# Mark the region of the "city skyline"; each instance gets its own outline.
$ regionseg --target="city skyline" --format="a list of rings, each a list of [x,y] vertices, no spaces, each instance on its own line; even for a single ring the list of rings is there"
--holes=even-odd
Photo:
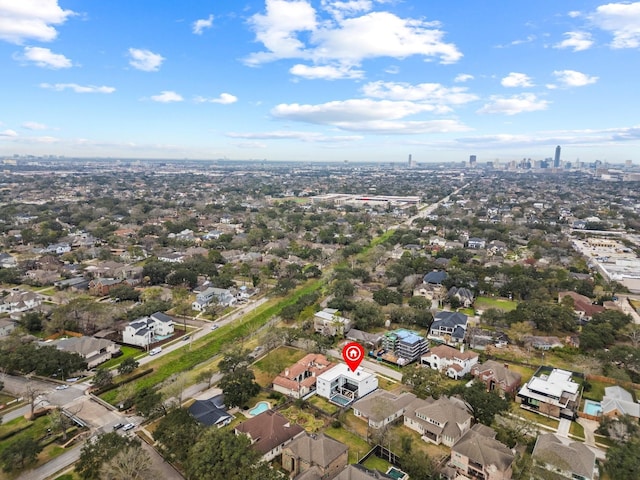
[[[634,114],[639,104],[634,79],[640,45],[640,2],[568,1],[526,5],[520,1],[489,8],[476,2],[361,0],[278,0],[234,2],[190,1],[161,5],[145,0],[87,4],[78,0],[0,0],[0,57],[4,86],[0,95],[0,156],[61,154],[70,157],[234,159],[263,159],[289,161],[403,162],[410,156],[416,163],[463,162],[475,154],[478,162],[551,157],[556,145],[562,145],[562,162],[602,160],[617,163],[633,160],[640,144],[640,124]]]

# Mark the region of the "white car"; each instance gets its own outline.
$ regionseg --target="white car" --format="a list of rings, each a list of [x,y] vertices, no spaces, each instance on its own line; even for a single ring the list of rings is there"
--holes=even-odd
[[[219,326],[219,325],[215,324],[211,326],[211,330],[215,330],[220,327]]]
[[[133,423],[128,423],[122,427],[123,432],[124,431],[128,431],[136,427],[135,426]]]
[[[69,385],[65,385],[67,384],[63,385],[60,385],[55,387],[56,390],[65,390],[69,388]]]

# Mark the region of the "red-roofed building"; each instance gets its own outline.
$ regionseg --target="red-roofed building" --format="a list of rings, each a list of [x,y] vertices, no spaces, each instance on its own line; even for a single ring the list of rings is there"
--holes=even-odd
[[[574,310],[579,317],[586,320],[591,319],[594,314],[603,312],[605,308],[599,305],[594,305],[589,298],[573,291],[561,291],[558,295],[558,301],[562,302],[563,298],[567,296],[573,298]]]
[[[308,354],[297,362],[284,370],[273,381],[273,389],[279,392],[294,398],[301,398],[315,390],[317,377],[321,374],[336,365],[328,360],[323,354]]]

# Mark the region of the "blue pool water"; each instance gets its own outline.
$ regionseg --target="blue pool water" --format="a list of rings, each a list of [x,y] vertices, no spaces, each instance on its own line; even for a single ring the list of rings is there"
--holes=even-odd
[[[338,394],[331,397],[330,401],[334,403],[343,406],[347,406],[353,401],[349,398]]]
[[[406,473],[394,467],[390,467],[386,474],[390,476],[391,477],[400,480],[404,479],[406,477]]]
[[[585,400],[584,411],[585,414],[596,416],[600,415],[602,412],[602,408],[600,403],[598,402],[593,401],[589,400]]]
[[[269,403],[264,401],[261,401],[256,404],[249,412],[250,415],[255,416],[268,410],[270,407]]]

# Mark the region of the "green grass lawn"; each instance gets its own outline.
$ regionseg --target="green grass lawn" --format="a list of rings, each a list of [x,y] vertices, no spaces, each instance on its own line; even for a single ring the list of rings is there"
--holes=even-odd
[[[349,450],[348,454],[349,458],[349,463],[356,463],[372,448],[365,440],[341,427],[337,428],[331,427],[325,430],[325,434],[349,446]]]
[[[581,440],[585,439],[584,431],[584,427],[580,424],[577,422],[572,422],[570,428],[570,434],[575,437]]]
[[[263,358],[253,364],[257,383],[264,387],[269,387],[276,376],[286,368],[299,360],[305,356],[307,352],[295,348],[282,346],[272,351]]]
[[[493,308],[500,309],[507,312],[513,310],[517,307],[517,302],[506,299],[493,297],[487,297],[483,296],[477,298],[474,303],[475,309],[487,310],[485,309]]]
[[[332,403],[328,401],[328,400],[317,395],[314,395],[306,401],[319,408],[330,415],[332,415],[338,411],[339,407]]]
[[[0,405],[4,405],[11,401],[13,401],[15,398],[12,396],[0,393]]]
[[[392,466],[389,462],[374,455],[371,455],[363,464],[366,468],[380,471],[386,473],[388,469]]]
[[[559,424],[559,420],[558,420],[523,409],[518,404],[514,403],[512,406],[512,413],[516,415],[524,418],[530,421],[550,427],[557,430]]]
[[[120,348],[122,355],[116,358],[113,358],[99,366],[101,368],[110,368],[118,366],[123,361],[127,358],[134,357],[139,354],[145,353],[139,349],[131,347],[121,345]]]
[[[589,380],[591,387],[589,391],[583,391],[583,398],[592,400],[600,402],[603,399],[606,387],[612,386],[611,384],[607,384],[594,380]]]

